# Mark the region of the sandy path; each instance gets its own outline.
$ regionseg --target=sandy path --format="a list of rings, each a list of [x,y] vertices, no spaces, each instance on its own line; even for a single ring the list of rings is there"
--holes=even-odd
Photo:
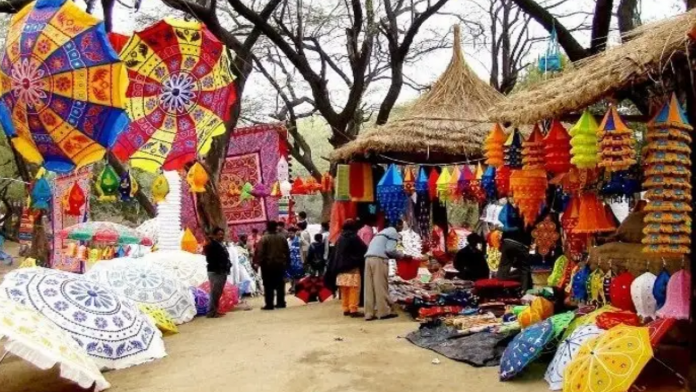
[[[181,327],[179,334],[165,338],[169,356],[162,360],[124,370],[107,373],[106,378],[112,385],[111,391],[175,392],[184,391],[226,392],[233,391],[275,392],[374,391],[386,392],[397,391],[442,391],[493,392],[497,391],[520,392],[548,390],[538,373],[534,381],[497,382],[497,368],[479,369],[442,358],[439,366],[430,363],[437,354],[419,348],[398,337],[415,329],[418,325],[404,316],[398,319],[368,323],[343,317],[336,301],[332,303],[292,306],[288,309],[265,312],[258,310],[234,312],[221,319],[198,319]],[[64,392],[80,390],[60,380],[54,371],[42,372],[16,358],[7,358],[0,366],[0,389],[4,392]],[[258,299],[252,302],[258,306]]]

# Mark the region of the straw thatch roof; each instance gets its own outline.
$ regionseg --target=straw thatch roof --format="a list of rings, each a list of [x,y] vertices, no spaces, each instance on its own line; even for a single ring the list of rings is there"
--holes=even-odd
[[[653,78],[658,80],[660,74],[668,67],[673,56],[685,53],[690,42],[688,33],[696,24],[696,9],[666,20],[644,25],[631,32],[626,37],[631,39],[619,46],[608,49],[602,53],[575,63],[575,67],[566,71],[559,76],[526,90],[513,94],[493,107],[489,112],[489,118],[493,121],[517,124],[529,124],[542,120],[556,118],[569,113],[578,111],[606,97],[610,97],[615,93]]]
[[[455,42],[452,58],[446,70],[433,85],[430,91],[424,94],[401,116],[390,121],[386,124],[363,132],[354,140],[333,152],[330,157],[332,161],[367,160],[379,161],[400,160],[411,162],[450,162],[463,161],[480,157],[483,141],[491,127],[486,118],[486,111],[503,96],[485,82],[478,78],[465,62],[460,45],[460,35],[459,26],[454,27]]]

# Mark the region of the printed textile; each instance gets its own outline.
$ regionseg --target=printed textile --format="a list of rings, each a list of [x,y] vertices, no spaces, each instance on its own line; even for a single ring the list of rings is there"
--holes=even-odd
[[[240,193],[241,188],[246,182],[253,185],[262,184],[269,190],[277,178],[277,168],[279,160],[283,155],[287,160],[286,131],[281,125],[271,125],[267,124],[237,129],[231,138],[226,159],[221,172],[219,187],[223,212],[225,213],[231,234],[236,237],[240,234],[249,234],[252,228],[256,228],[260,231],[265,230],[265,223],[270,219],[278,219],[278,200],[271,197],[256,197],[245,200]]]
[[[52,210],[52,223],[53,233],[58,233],[63,229],[76,224],[86,221],[89,216],[89,197],[87,197],[84,205],[80,207],[80,216],[74,216],[66,214],[63,201],[70,191],[74,183],[77,183],[87,196],[91,193],[91,187],[92,167],[89,166],[78,169],[72,173],[58,176],[52,183],[52,192],[53,197]],[[74,241],[61,238],[59,235],[53,235],[53,247],[51,260],[51,264],[53,268],[69,272],[82,272],[82,264],[78,258],[67,254],[68,244]]]

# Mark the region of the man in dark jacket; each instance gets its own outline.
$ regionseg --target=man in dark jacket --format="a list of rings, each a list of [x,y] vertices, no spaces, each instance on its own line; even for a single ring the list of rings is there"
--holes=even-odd
[[[532,288],[533,286],[531,271],[529,248],[528,244],[531,242],[528,235],[520,230],[516,232],[504,233],[501,249],[501,259],[497,275],[498,280],[513,280],[521,282],[521,289],[523,293]]]
[[[218,304],[223,292],[224,287],[231,268],[231,263],[229,253],[223,242],[225,234],[223,229],[219,228],[215,228],[208,244],[204,247],[204,251],[206,258],[208,275],[210,283],[210,299],[207,318],[216,318],[222,316],[218,311]]]
[[[277,298],[275,308],[286,308],[285,295],[285,284],[284,277],[286,270],[290,264],[290,252],[287,240],[284,236],[278,233],[278,223],[270,220],[267,224],[267,231],[259,242],[256,248],[255,261],[260,267],[264,287],[265,303],[263,310],[274,310],[274,296]]]
[[[472,281],[489,278],[490,272],[483,250],[483,239],[477,233],[471,233],[467,238],[467,245],[456,253],[454,267],[459,271],[458,275],[460,279]]]

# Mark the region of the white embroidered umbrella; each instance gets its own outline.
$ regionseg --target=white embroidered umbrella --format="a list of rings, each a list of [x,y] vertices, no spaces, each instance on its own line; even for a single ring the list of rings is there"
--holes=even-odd
[[[95,385],[95,391],[99,391],[109,388],[110,384],[105,380],[97,366],[84,349],[75,342],[72,337],[51,321],[35,310],[19,303],[0,296],[0,339],[7,338],[5,345],[6,352],[11,353],[31,363],[42,370],[47,370],[58,364],[60,368],[60,376],[74,382],[84,389],[88,389]]]
[[[190,253],[182,250],[161,250],[145,255],[142,259],[156,264],[172,273],[189,286],[197,287],[208,280],[207,271],[207,264],[204,256]]]
[[[593,324],[578,327],[570,336],[560,342],[556,353],[545,374],[544,379],[548,382],[550,390],[559,390],[563,389],[564,372],[569,363],[574,359],[581,346],[587,341],[606,332]]]
[[[71,336],[90,356],[101,369],[122,369],[166,356],[162,335],[149,318],[141,313],[134,302],[120,296],[101,284],[87,280],[80,275],[37,267],[12,271],[6,275],[0,286],[0,291],[13,301],[17,301],[38,311]]]
[[[657,302],[653,294],[653,290],[657,277],[652,272],[645,272],[634,280],[631,284],[631,296],[638,315],[643,318],[648,317],[655,318],[657,307]]]
[[[137,303],[156,307],[165,310],[176,324],[181,324],[191,321],[196,315],[194,297],[188,286],[168,271],[158,265],[142,259],[119,258],[111,260],[98,262],[85,276],[87,279],[99,282],[117,293]]]

